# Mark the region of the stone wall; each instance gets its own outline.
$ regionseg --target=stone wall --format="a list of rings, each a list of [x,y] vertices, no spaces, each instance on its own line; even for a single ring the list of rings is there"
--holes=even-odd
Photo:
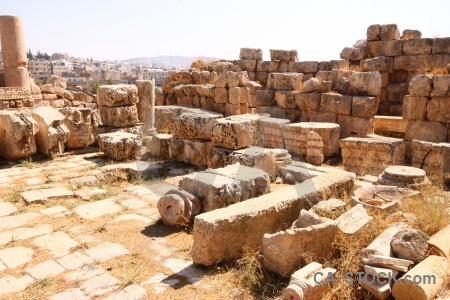
[[[357,72],[364,71],[376,71],[380,72],[382,83],[382,91],[379,98],[380,102],[377,115],[402,116],[403,100],[404,96],[408,94],[408,87],[411,80],[414,76],[420,73],[447,73],[446,68],[450,61],[450,38],[422,38],[421,31],[405,29],[401,35],[397,24],[390,24],[382,25],[376,24],[368,27],[366,35],[366,40],[361,40],[351,47],[344,48],[341,53],[341,58],[349,62],[349,69]]]

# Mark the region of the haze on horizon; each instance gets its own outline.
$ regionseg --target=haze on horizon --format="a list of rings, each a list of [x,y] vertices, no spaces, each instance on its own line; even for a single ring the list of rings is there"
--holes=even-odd
[[[447,16],[450,6],[450,0],[431,0],[427,2],[415,0],[407,1],[380,1],[334,0],[310,1],[282,0],[278,1],[260,0],[237,1],[233,0],[167,0],[163,1],[115,0],[82,0],[76,1],[36,0],[0,0],[1,15],[19,15],[23,20],[26,46],[35,54],[38,50],[51,54],[55,52],[67,53],[72,56],[102,60],[117,60],[164,55],[179,56],[206,56],[227,59],[238,59],[240,47],[263,48],[264,60],[269,60],[269,49],[297,49],[300,61],[338,59],[342,48],[352,46],[358,39],[365,39],[367,27],[372,24],[397,23],[401,32],[405,29],[416,29],[422,31],[422,37],[450,37],[450,23]]]

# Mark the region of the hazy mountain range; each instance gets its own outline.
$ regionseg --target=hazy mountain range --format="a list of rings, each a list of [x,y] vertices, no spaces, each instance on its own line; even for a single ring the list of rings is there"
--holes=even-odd
[[[124,62],[130,63],[134,63],[151,64],[153,67],[157,67],[169,69],[185,69],[190,67],[193,62],[200,59],[206,62],[213,61],[219,59],[212,57],[204,57],[200,56],[198,57],[176,56],[157,56],[155,57],[144,57],[134,58],[122,60]]]

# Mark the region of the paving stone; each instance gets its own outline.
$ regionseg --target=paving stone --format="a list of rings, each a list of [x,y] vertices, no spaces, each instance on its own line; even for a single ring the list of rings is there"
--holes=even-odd
[[[147,203],[135,198],[131,198],[133,199],[128,199],[121,202],[122,205],[126,207],[124,208],[131,209],[138,209],[147,207],[148,205]]]
[[[133,284],[128,286],[122,290],[111,293],[105,300],[136,300],[140,299],[146,295],[146,290],[140,286],[136,284]]]
[[[4,245],[12,241],[21,240],[46,234],[53,232],[53,230],[52,226],[48,225],[40,225],[36,227],[29,227],[19,228],[2,232],[0,232],[0,245]]]
[[[79,268],[86,264],[89,264],[94,263],[94,260],[90,258],[91,257],[85,255],[80,252],[75,252],[64,256],[57,260],[58,263],[68,270],[74,270]]]
[[[8,275],[0,279],[0,295],[11,293],[19,292],[23,290],[35,280],[30,276],[28,275],[23,276],[19,278],[16,278],[10,275]]]
[[[40,210],[41,213],[46,215],[63,214],[70,212],[65,207],[61,206],[54,206],[49,208]]]
[[[103,295],[110,292],[114,291],[120,287],[120,281],[116,278],[108,273],[103,274],[92,278],[88,280],[81,285],[81,289],[91,296],[93,297]]]
[[[93,196],[97,194],[105,194],[106,192],[105,190],[96,188],[92,189],[92,188],[83,187],[82,189],[75,191],[75,196],[82,199],[83,200],[88,200]]]
[[[78,243],[65,233],[60,231],[59,232],[55,232],[51,234],[45,235],[34,239],[33,242],[37,247],[43,248],[50,251],[50,254],[56,257],[60,257],[65,255],[69,253],[70,249],[78,245]]]
[[[68,184],[84,185],[94,186],[98,184],[99,180],[94,176],[90,175],[88,176],[84,176],[70,179]]]
[[[67,299],[74,300],[88,300],[91,298],[86,296],[86,295],[81,289],[77,288],[72,288],[60,293],[54,295],[48,298],[48,300],[69,300]]]
[[[77,206],[73,211],[81,217],[87,219],[92,219],[111,214],[112,215],[117,213],[121,211],[122,207],[116,204],[112,198],[107,199]]]
[[[0,250],[0,261],[4,264],[9,268],[13,268],[26,263],[31,260],[34,252],[32,249],[19,246],[20,247],[7,248],[9,249]]]
[[[16,207],[12,204],[8,202],[0,202],[0,217],[8,216],[17,211]]]
[[[2,271],[6,269],[7,269],[6,265],[4,265],[0,260],[0,271]]]
[[[88,255],[95,260],[103,262],[118,256],[125,255],[129,254],[131,252],[128,250],[123,246],[119,244],[109,242],[105,242],[101,244],[93,247],[86,250],[87,255]]]
[[[39,190],[29,190],[31,191],[26,191],[21,193],[21,195],[24,200],[27,204],[40,203],[42,203],[49,199]]]
[[[155,193],[150,190],[149,188],[140,186],[136,186],[125,189],[129,191],[130,191],[137,196],[146,198],[155,196]]]
[[[141,221],[147,224],[151,223],[152,221],[151,219],[141,216],[137,214],[124,214],[109,222],[109,223],[113,223],[123,221]],[[158,216],[159,218],[159,215]]]
[[[1,178],[0,176],[0,184],[10,183],[14,181],[10,178],[6,176],[2,176]]]
[[[168,278],[165,274],[161,273],[158,273],[146,281],[141,283],[142,286],[149,285],[153,285],[155,290],[155,294],[160,294],[164,292],[167,287],[172,286],[173,286],[179,282],[179,280],[177,279],[166,279]]]
[[[26,270],[33,278],[38,279],[43,279],[48,277],[55,276],[65,271],[65,269],[60,265],[54,261],[52,260],[48,260],[43,262],[26,269]]]
[[[201,269],[197,267],[190,261],[178,258],[169,258],[162,263],[164,266],[170,269],[175,273],[174,275],[186,277],[186,279],[189,283],[193,284],[201,280],[207,273]]]
[[[87,264],[80,267],[76,270],[67,274],[66,274],[65,278],[70,281],[75,281],[86,280],[94,277],[104,273],[106,272],[103,268],[97,265],[91,264]]]
[[[44,180],[40,178],[28,178],[30,179],[26,179],[26,182],[27,186],[31,186],[40,185],[44,183]]]
[[[71,197],[75,194],[74,193],[66,188],[62,187],[55,187],[57,188],[41,189],[39,190],[42,194],[48,198],[54,198]]]
[[[94,243],[96,244],[102,242],[102,240],[97,238],[90,235],[79,235],[75,238],[81,243]]]

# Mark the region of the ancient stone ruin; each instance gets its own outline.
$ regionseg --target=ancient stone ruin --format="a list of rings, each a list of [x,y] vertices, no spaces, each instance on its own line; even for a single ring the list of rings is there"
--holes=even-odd
[[[48,299],[83,299],[105,295],[110,299],[140,299],[146,295],[151,298],[179,283],[180,275],[190,284],[200,282],[206,273],[195,265],[212,266],[238,260],[249,253],[258,253],[262,269],[285,278],[284,299],[319,299],[336,290],[318,282],[349,271],[325,266],[344,251],[335,245],[340,241],[368,235],[380,219],[386,222],[370,242],[359,244],[352,259],[358,258],[358,270],[371,276],[353,285],[379,299],[434,299],[448,283],[450,239],[448,222],[432,228],[420,225],[421,219],[408,211],[412,205],[433,200],[424,194],[436,182],[447,183],[450,169],[450,38],[423,38],[418,30],[404,30],[402,35],[395,24],[369,26],[366,39],[342,50],[340,60],[322,61],[301,61],[296,50],[270,50],[270,61],[264,61],[262,49],[241,47],[238,60],[221,60],[186,70],[172,71],[162,86],[162,94],[155,96],[155,80],[138,80],[135,85],[106,85],[98,87],[97,96],[69,90],[65,78],[54,75],[43,85],[37,86],[28,74],[22,24],[19,17],[0,16],[3,69],[0,73],[0,155],[7,166],[0,168],[0,185],[6,192],[0,196],[0,295],[17,296],[36,280],[57,276],[82,283],[76,288],[60,291]],[[168,273],[158,273],[146,281],[124,283],[112,275],[120,263],[114,260],[105,271],[98,263],[121,257],[139,257],[139,250],[129,251],[136,236],[145,238],[155,256],[144,258],[173,271],[175,278],[166,278]],[[191,245],[189,262],[168,256],[176,254],[165,237],[187,229]],[[28,227],[27,222],[43,215],[67,220],[74,214],[87,226],[68,222],[65,231],[54,232],[52,225],[38,223],[38,227]],[[30,264],[20,272],[1,273],[32,261],[34,251],[25,245],[13,246],[16,238],[20,241],[33,238],[33,244],[54,259]],[[47,160],[46,165],[32,173],[23,166],[30,157]],[[415,276],[434,275],[437,279],[432,285],[410,280]],[[429,206],[447,202],[449,195],[442,190]],[[104,223],[90,235],[83,231],[98,219]],[[26,213],[15,208],[22,202],[34,211]],[[116,190],[104,191],[106,183],[120,183]],[[127,225],[139,227],[139,233],[129,234]],[[105,227],[120,224],[113,236]],[[121,236],[127,242],[111,242]],[[20,188],[15,183],[25,179]],[[448,214],[448,207],[438,213]],[[86,272],[84,265],[94,266]],[[22,168],[15,172],[14,164]]]

